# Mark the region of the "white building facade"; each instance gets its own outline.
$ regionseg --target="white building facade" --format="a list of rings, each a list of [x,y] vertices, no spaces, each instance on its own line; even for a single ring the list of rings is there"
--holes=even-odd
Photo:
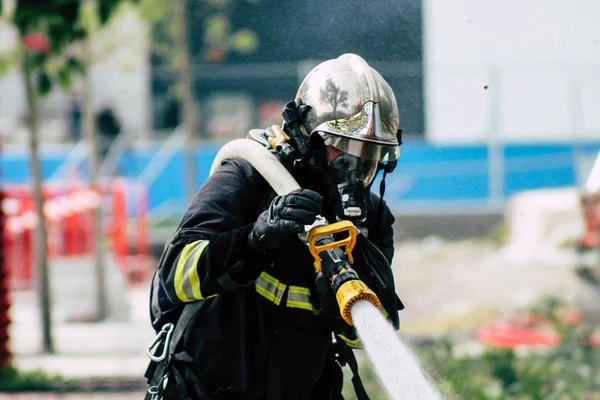
[[[562,142],[600,139],[600,0],[423,0],[425,120],[427,139],[435,143],[479,143],[494,140],[505,142]]]
[[[133,9],[125,9],[101,34],[94,42],[95,52],[98,56],[92,67],[91,79],[92,100],[95,114],[103,108],[109,107],[113,110],[122,126],[122,130],[138,136],[146,134],[150,126],[150,77],[148,28]],[[27,113],[27,107],[22,74],[18,65],[0,79],[0,136],[5,143],[24,143],[27,139],[27,133],[24,127],[24,119]],[[43,122],[40,126],[42,142],[62,143],[68,135],[68,121],[72,100],[77,99],[81,108],[81,79],[75,79],[73,88],[67,92],[56,86],[49,95],[40,101],[40,116]],[[4,23],[0,26],[0,52],[10,51],[18,41],[17,34],[12,26]]]

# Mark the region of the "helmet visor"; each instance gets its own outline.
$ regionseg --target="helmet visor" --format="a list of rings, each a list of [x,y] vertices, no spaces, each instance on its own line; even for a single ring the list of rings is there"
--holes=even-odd
[[[358,180],[362,181],[367,187],[373,180],[377,172],[378,162],[374,160],[364,159],[348,153],[339,153],[337,149],[333,151],[340,154],[328,163],[333,170],[336,183],[338,184],[349,183]]]
[[[400,153],[399,146],[395,145],[384,145],[366,141],[348,138],[349,137],[335,135],[327,132],[318,132],[323,137],[325,144],[331,146],[344,153],[350,154],[362,159],[378,162],[388,162],[396,160],[400,157]]]

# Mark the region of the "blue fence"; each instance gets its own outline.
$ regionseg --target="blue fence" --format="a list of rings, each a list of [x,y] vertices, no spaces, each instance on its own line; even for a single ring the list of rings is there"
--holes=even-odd
[[[402,145],[402,156],[397,169],[386,181],[386,199],[394,210],[437,210],[461,207],[489,207],[500,204],[511,194],[530,189],[572,186],[578,184],[578,173],[581,169],[581,159],[594,159],[600,148],[600,142],[572,145],[555,144],[507,145],[500,150],[500,169],[496,171],[489,161],[492,154],[487,145],[457,146],[437,146],[420,142],[411,142]],[[185,209],[184,190],[184,155],[180,152],[174,155],[149,188],[151,210],[158,212],[166,208],[181,212]],[[27,183],[30,178],[27,152],[5,153],[0,163],[3,181],[9,183]],[[125,152],[119,166],[121,176],[134,179],[144,171],[156,153],[157,148]],[[207,179],[212,160],[221,146],[209,145],[198,148],[198,187]],[[49,178],[65,159],[67,151],[44,152],[42,159],[43,177]],[[493,185],[502,189],[494,195]]]

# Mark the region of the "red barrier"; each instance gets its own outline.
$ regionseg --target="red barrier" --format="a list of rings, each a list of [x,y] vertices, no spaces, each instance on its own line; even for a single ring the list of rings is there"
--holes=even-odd
[[[123,180],[116,180],[112,185],[111,191],[112,197],[111,228],[111,246],[115,260],[127,278],[128,282],[134,284],[145,282],[149,278],[154,262],[151,256],[151,250],[149,234],[148,208],[148,197],[146,185],[139,183],[128,183]],[[128,215],[128,198],[131,202],[134,213],[131,219]]]
[[[548,347],[554,347],[560,344],[562,338],[551,326],[548,320],[541,316],[528,313],[522,313],[505,320],[492,322],[485,325],[478,329],[476,336],[479,341],[487,346],[502,349],[513,349],[523,346]],[[560,316],[562,324],[576,325],[582,322],[582,314],[576,311],[569,311]],[[596,347],[600,347],[600,330],[589,338],[590,345]]]
[[[45,190],[44,197],[46,202],[46,208],[45,215],[47,219],[48,239],[48,249],[49,257],[57,257],[62,254],[63,250],[64,239],[62,233],[62,220],[58,205],[52,207],[52,205],[57,203],[60,199],[60,193],[56,191]]]
[[[149,256],[151,247],[149,239],[149,217],[148,219],[149,207],[147,187],[144,184],[138,183],[137,188],[137,208],[136,206],[137,213],[136,217],[137,225],[136,237],[137,247],[137,254],[144,256]]]
[[[513,349],[519,346],[557,346],[560,342],[560,336],[554,332],[547,332],[534,329],[516,326],[505,322],[491,323],[479,329],[477,333],[477,337],[482,343],[492,347],[503,349]]]
[[[4,234],[4,238],[7,249],[6,256],[6,267],[10,274],[11,287],[18,288],[25,288],[29,286],[32,276],[31,270],[33,246],[33,233],[30,228],[35,222],[35,218],[32,217],[33,203],[30,198],[27,188],[20,187],[16,187],[5,191],[5,198],[2,203],[2,208],[6,215],[6,228]]]
[[[151,247],[149,233],[149,222],[148,213],[149,209],[147,187],[143,184],[139,183],[137,186],[137,199],[136,208],[137,212],[136,219],[136,242],[137,258],[135,267],[135,273],[132,279],[135,283],[140,283],[144,282],[150,277],[150,273],[152,269],[147,263],[153,263],[151,255]]]
[[[114,258],[129,283],[137,283],[146,280],[153,265],[150,253],[147,188],[138,183],[133,184],[120,179],[104,183],[101,189],[94,189],[82,184],[72,184],[68,186],[48,185],[44,186],[44,212],[47,220],[48,238],[48,254],[51,259],[59,257],[76,257],[93,253],[95,240],[93,226],[94,210],[103,204],[103,195],[112,206],[106,216],[109,224],[105,231],[107,235]],[[26,289],[31,287],[33,275],[33,241],[37,218],[29,188],[16,186],[8,188],[6,198],[1,204],[7,215],[7,228],[4,232],[7,268],[11,273],[11,287],[15,289]],[[129,246],[128,228],[136,229],[133,236],[134,246]],[[128,215],[128,203],[135,211],[130,219]]]
[[[590,339],[590,345],[593,347],[600,347],[600,329],[593,334],[592,335]]]
[[[127,227],[128,223],[126,200],[126,190],[127,186],[124,180],[116,180],[112,186],[112,213],[111,217],[112,221],[111,234],[111,241],[113,254],[118,264],[123,267],[126,263],[126,258],[128,253]]]
[[[10,307],[9,286],[9,270],[6,264],[6,257],[8,248],[5,246],[6,228],[5,208],[0,206],[0,232],[2,232],[2,236],[0,236],[0,368],[5,367],[11,363],[12,355],[9,345],[9,326],[11,321],[9,311]],[[4,194],[0,189],[0,204],[3,204]]]

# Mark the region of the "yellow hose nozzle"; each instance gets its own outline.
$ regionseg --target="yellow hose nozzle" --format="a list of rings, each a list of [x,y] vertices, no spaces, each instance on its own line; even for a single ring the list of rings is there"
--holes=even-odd
[[[375,293],[363,282],[359,280],[351,280],[342,284],[338,289],[336,293],[336,299],[339,306],[342,317],[348,325],[353,325],[351,310],[354,305],[357,302],[361,300],[365,300],[369,302],[379,309],[381,305],[380,301]]]
[[[357,231],[353,223],[349,221],[344,220],[332,224],[320,226],[311,229],[308,234],[307,240],[309,249],[315,260],[314,266],[317,273],[321,272],[321,265],[322,261],[319,254],[323,251],[340,247],[345,245],[345,255],[347,256],[349,264],[353,263],[352,251],[356,243],[357,237]],[[331,242],[325,245],[317,245],[317,239],[340,232],[347,232],[349,236],[344,239]]]

